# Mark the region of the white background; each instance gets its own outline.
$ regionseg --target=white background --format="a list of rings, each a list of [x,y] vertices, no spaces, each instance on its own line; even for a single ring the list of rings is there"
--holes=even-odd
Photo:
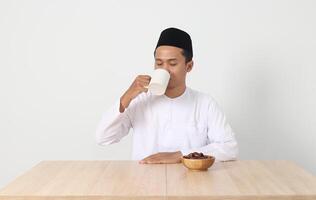
[[[192,88],[209,94],[215,98],[224,110],[237,136],[240,147],[240,159],[284,159],[294,161],[311,173],[316,174],[316,37],[316,1],[299,0],[295,1],[266,0],[258,1],[233,0],[229,1],[188,1],[180,0],[140,1],[66,0],[52,1],[32,0],[19,1],[1,0],[0,6],[0,188],[42,160],[62,160],[131,159],[131,133],[119,143],[111,146],[103,147],[95,145],[94,132],[102,114],[127,89],[136,75],[149,73],[153,68],[153,51],[161,31],[166,28],[172,26],[183,29],[190,33],[193,41],[195,67],[189,75],[187,83]]]

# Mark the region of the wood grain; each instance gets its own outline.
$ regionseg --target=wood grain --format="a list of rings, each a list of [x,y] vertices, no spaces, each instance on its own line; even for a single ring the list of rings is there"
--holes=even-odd
[[[142,165],[135,161],[43,161],[9,184],[0,191],[0,200],[41,200],[45,199],[54,200],[70,200],[74,199],[79,200],[86,199],[90,200],[145,199],[199,199],[222,200],[304,200],[316,200],[316,180],[315,176],[307,172],[292,162],[286,161],[247,161],[217,162],[207,171],[190,171],[181,164],[172,164]]]

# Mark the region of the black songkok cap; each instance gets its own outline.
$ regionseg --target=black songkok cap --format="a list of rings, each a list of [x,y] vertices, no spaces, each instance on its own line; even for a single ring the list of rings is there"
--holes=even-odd
[[[192,43],[190,35],[184,31],[176,28],[167,28],[161,32],[157,45],[155,49],[156,49],[160,46],[164,45],[177,47],[182,49],[186,50],[190,57],[192,58],[193,56]]]

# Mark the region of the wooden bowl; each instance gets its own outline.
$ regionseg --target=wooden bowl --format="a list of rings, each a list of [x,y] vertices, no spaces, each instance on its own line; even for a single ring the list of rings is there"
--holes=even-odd
[[[215,157],[209,156],[207,157],[209,158],[197,159],[191,159],[182,157],[182,162],[184,166],[191,170],[196,171],[204,171],[208,170],[208,168],[212,166],[215,160]]]

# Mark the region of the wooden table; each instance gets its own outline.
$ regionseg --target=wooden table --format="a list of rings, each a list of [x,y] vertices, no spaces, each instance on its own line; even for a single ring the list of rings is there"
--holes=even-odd
[[[0,191],[0,200],[11,200],[15,199],[24,200],[40,200],[44,199],[57,200],[69,200],[74,199],[78,200],[131,199],[200,199],[225,200],[316,200],[316,177],[308,173],[294,163],[287,161],[240,161],[215,163],[208,171],[201,172],[191,171],[187,170],[182,164],[174,164],[166,165],[162,164],[152,165],[142,165],[134,161],[43,161],[8,185]]]

